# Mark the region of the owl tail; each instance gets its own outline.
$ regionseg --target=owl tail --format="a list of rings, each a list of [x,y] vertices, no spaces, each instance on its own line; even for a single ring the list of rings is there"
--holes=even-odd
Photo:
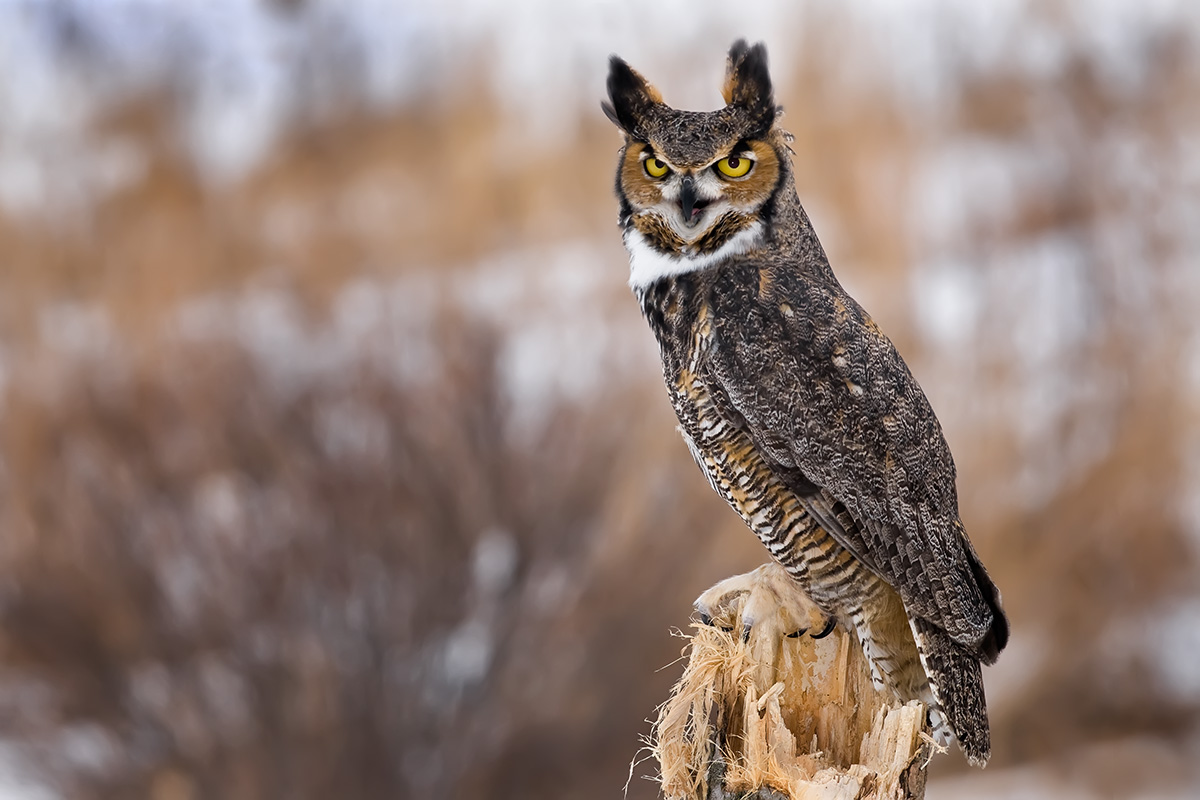
[[[911,625],[921,661],[927,675],[934,702],[930,715],[936,738],[942,740],[947,723],[971,764],[977,766],[985,766],[990,756],[990,737],[979,657],[953,640],[944,630],[920,618],[912,618]]]

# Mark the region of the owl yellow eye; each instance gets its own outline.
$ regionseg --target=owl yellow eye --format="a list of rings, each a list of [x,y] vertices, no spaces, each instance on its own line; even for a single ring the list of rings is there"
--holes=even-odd
[[[717,162],[718,171],[723,175],[728,177],[735,178],[745,176],[751,169],[754,162],[750,159],[744,157],[734,156],[730,156]]]
[[[655,178],[660,178],[664,176],[670,171],[667,165],[656,158],[651,157],[644,160],[644,168],[648,175]]]

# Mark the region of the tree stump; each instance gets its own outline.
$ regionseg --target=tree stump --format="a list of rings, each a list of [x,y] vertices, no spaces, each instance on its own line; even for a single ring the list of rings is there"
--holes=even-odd
[[[794,633],[820,614],[779,566],[773,563],[718,583],[699,598],[698,606],[707,610],[713,624],[697,624],[689,640],[686,669],[658,714],[651,745],[659,763],[662,794],[671,800],[715,800],[757,798],[776,800],[918,800],[924,796],[926,769],[935,742],[929,737],[925,705],[915,701],[903,705],[873,688],[867,663],[856,637],[838,627],[820,639]]]

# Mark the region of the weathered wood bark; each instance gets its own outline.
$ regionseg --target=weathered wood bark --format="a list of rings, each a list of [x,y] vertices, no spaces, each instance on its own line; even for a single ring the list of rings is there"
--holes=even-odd
[[[698,625],[690,639],[687,668],[660,711],[654,730],[654,752],[659,762],[662,794],[669,799],[719,800],[749,798],[780,800],[918,800],[924,796],[926,769],[933,744],[927,729],[925,706],[917,702],[902,705],[873,689],[867,664],[856,638],[839,627],[824,638],[790,637],[799,627],[796,586],[778,566],[771,564],[721,582],[703,595],[714,625]]]

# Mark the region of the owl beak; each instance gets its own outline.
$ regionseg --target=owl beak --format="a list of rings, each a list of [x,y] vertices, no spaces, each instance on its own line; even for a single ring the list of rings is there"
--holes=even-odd
[[[679,199],[682,218],[685,224],[691,225],[696,217],[700,214],[707,203],[697,203],[694,178],[686,174],[682,179]]]

